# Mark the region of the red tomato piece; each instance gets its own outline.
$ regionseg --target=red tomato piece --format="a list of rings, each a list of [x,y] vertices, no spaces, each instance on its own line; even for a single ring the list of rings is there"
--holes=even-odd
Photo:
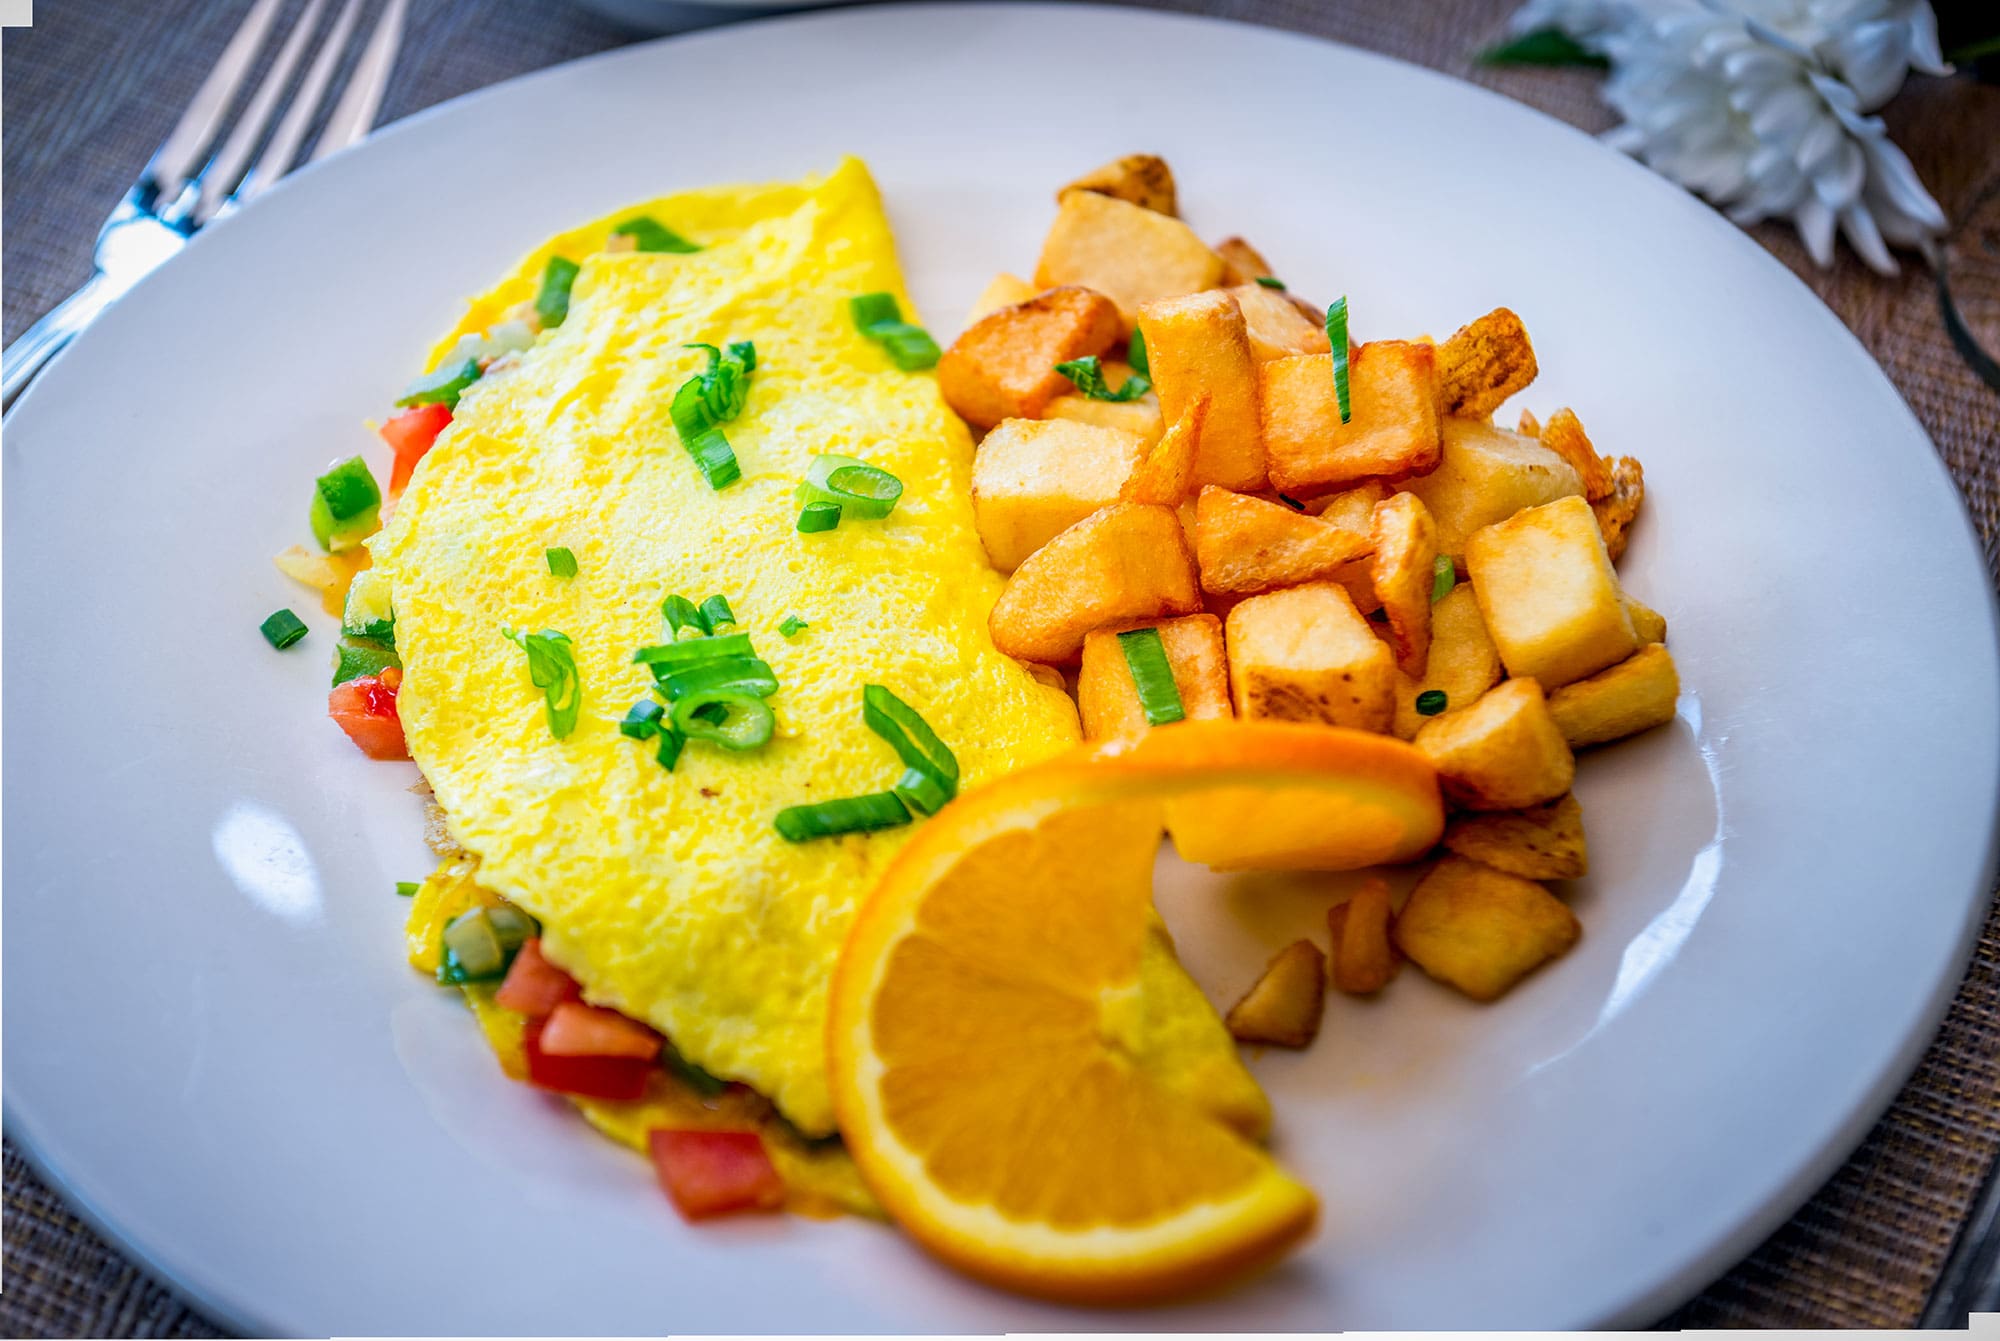
[[[409,756],[396,706],[396,686],[386,670],[383,676],[359,676],[334,687],[328,697],[328,715],[368,757],[379,760],[407,760]]]
[[[649,1145],[661,1186],[685,1218],[691,1221],[740,1211],[781,1209],[784,1203],[784,1185],[767,1154],[759,1134],[748,1131],[684,1130],[657,1129],[649,1133]]]
[[[434,444],[437,437],[452,420],[452,411],[444,404],[432,403],[411,408],[392,417],[381,426],[381,435],[392,447],[395,453],[389,488],[391,496],[400,494],[406,486],[417,464]]]
[[[546,1021],[530,1018],[523,1035],[529,1082],[536,1086],[557,1092],[614,1101],[634,1101],[643,1097],[649,1077],[657,1070],[651,1060],[636,1057],[570,1056],[545,1053],[539,1045]]]
[[[496,1005],[534,1017],[545,1017],[560,1004],[580,999],[580,987],[569,975],[542,956],[539,950],[539,938],[529,938],[520,948],[495,997]]]
[[[637,1058],[650,1063],[659,1056],[662,1038],[649,1028],[612,1010],[586,1005],[579,1001],[567,1001],[555,1006],[549,1014],[540,1038],[540,1047],[546,1054],[565,1057]]]

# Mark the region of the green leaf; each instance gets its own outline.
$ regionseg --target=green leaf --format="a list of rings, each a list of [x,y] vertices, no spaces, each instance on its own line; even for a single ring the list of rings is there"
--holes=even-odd
[[[1145,375],[1135,370],[1115,392],[1108,387],[1102,371],[1100,359],[1096,355],[1055,364],[1055,370],[1071,381],[1087,399],[1116,403],[1130,402],[1146,394],[1151,388],[1150,379]]]
[[[1495,66],[1523,65],[1542,66],[1584,66],[1602,69],[1610,68],[1607,59],[1583,46],[1557,28],[1552,27],[1535,30],[1488,49],[1479,55],[1477,63]]]

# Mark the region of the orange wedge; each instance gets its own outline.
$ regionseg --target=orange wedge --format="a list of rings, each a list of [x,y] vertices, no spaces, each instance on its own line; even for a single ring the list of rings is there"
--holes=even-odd
[[[1137,1065],[1141,954],[1151,911],[1151,875],[1169,803],[1197,805],[1205,794],[1274,799],[1321,823],[1357,812],[1374,818],[1335,829],[1369,853],[1442,831],[1436,776],[1413,748],[1386,736],[1280,723],[1201,720],[1078,750],[966,794],[928,821],[896,858],[860,911],[835,973],[829,1019],[829,1063],[838,1123],[867,1183],[899,1224],[937,1257],[1009,1289],[1075,1302],[1136,1303],[1204,1289],[1274,1261],[1312,1229],[1318,1202],[1254,1143]],[[1285,842],[1297,844],[1305,827],[1266,808]],[[1335,858],[1322,837],[1316,854]]]

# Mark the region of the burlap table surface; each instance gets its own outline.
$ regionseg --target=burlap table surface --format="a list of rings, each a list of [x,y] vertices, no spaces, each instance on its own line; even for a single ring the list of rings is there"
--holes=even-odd
[[[1846,1165],[1785,1227],[1664,1324],[1670,1326],[1910,1326],[1917,1320],[2000,1144],[2000,916],[1992,917],[1941,1034],[1890,1111]],[[86,275],[93,229],[172,123],[245,9],[245,0],[41,0],[32,30],[8,32],[3,47],[4,323],[8,340]],[[2000,395],[1980,384],[1950,347],[1939,320],[1931,278],[1918,267],[1893,280],[1878,279],[1845,253],[1831,272],[1813,271],[1791,233],[1769,225],[1754,235],[1807,282],[1860,337],[1923,422],[1968,499],[1991,565],[2000,549]],[[0,1290],[0,1335],[212,1337],[224,1334],[77,1221],[9,1145],[4,1152],[4,1288]],[[1295,0],[1171,0],[1163,5],[1319,34],[1468,77],[1592,131],[1611,124],[1588,71],[1485,70],[1470,58],[1499,34],[1512,0],[1345,0],[1344,4]],[[627,41],[627,35],[555,0],[417,0],[382,120],[386,121],[497,80]],[[2000,167],[2000,90],[1957,81],[1917,79],[1888,112],[1894,132],[1954,219]]]

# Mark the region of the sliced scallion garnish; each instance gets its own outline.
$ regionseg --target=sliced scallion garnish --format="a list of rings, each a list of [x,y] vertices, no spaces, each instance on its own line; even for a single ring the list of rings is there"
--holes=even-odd
[[[577,561],[572,551],[565,547],[556,547],[545,550],[545,556],[549,571],[554,576],[565,579],[574,578],[578,572]]]
[[[670,728],[663,728],[660,733],[660,742],[656,752],[656,760],[668,771],[672,773],[685,746],[686,738],[679,732]]]
[[[795,637],[798,633],[809,627],[809,622],[795,615],[789,615],[779,624],[779,631],[782,636],[788,639]]]
[[[1126,362],[1137,372],[1150,376],[1149,358],[1144,337],[1141,329],[1136,326],[1132,330],[1128,343]]]
[[[1185,710],[1171,666],[1157,627],[1120,632],[1117,637],[1135,684],[1140,705],[1148,724],[1156,726],[1184,720]]]
[[[1330,344],[1335,388],[1341,423],[1346,425],[1351,419],[1351,409],[1349,375],[1349,348],[1347,330],[1347,298],[1343,296],[1327,308],[1325,328]]]
[[[913,812],[928,816],[934,814],[952,799],[953,789],[923,770],[915,767],[905,770],[892,789],[894,793]]]
[[[1435,716],[1445,711],[1448,705],[1448,696],[1445,690],[1425,690],[1416,697],[1414,705],[1418,714],[1425,716]]]
[[[863,832],[899,826],[910,822],[910,811],[894,792],[881,792],[787,808],[779,813],[773,823],[781,836],[794,843],[854,832]]]
[[[834,454],[822,454],[814,457],[796,494],[802,503],[830,503],[839,506],[842,518],[877,519],[887,516],[895,507],[903,492],[902,480],[890,472],[852,457]]]
[[[758,748],[770,741],[776,720],[770,707],[755,693],[726,690],[712,690],[687,694],[675,700],[672,716],[674,730],[690,739],[707,740],[731,750],[742,751]]]
[[[733,625],[737,622],[727,598],[719,594],[706,598],[698,608],[711,634],[725,625]]]
[[[898,301],[885,291],[855,296],[849,300],[850,314],[855,325],[864,337],[882,346],[894,364],[903,371],[918,371],[935,366],[942,352],[930,335],[921,327],[903,320]]]
[[[555,254],[546,262],[534,304],[534,308],[543,329],[553,329],[563,324],[568,313],[572,286],[580,271],[579,264]]]
[[[668,698],[676,703],[683,697],[724,690],[763,696],[776,692],[777,684],[773,671],[767,663],[754,657],[731,657],[723,660],[704,662],[655,677]]]
[[[1455,563],[1450,555],[1436,555],[1434,561],[1431,601],[1434,605],[1445,598],[1455,586]]]
[[[260,631],[273,648],[281,650],[288,648],[304,638],[309,628],[290,608],[283,608],[271,614],[260,625]]]
[[[676,636],[685,630],[692,630],[699,635],[707,635],[710,631],[698,607],[691,601],[679,595],[669,595],[662,603],[662,615],[668,624],[671,632]]]
[[[1135,370],[1114,393],[1104,379],[1100,360],[1096,355],[1055,364],[1055,370],[1071,381],[1079,392],[1088,399],[1113,403],[1127,403],[1145,395],[1151,388],[1150,380],[1146,375]]]
[[[749,634],[738,633],[684,640],[662,645],[642,647],[636,650],[632,659],[634,663],[654,666],[660,675],[709,661],[750,658],[754,654]]]
[[[688,254],[699,252],[702,248],[645,214],[625,220],[611,229],[612,235],[633,237],[636,252]]]
[[[863,717],[870,729],[890,743],[904,764],[936,779],[949,796],[955,794],[959,776],[959,766],[954,754],[929,726],[915,709],[883,685],[869,684],[863,689]]]
[[[634,739],[647,739],[661,731],[661,720],[665,712],[664,706],[647,697],[636,701],[619,724],[621,734]]]
[[[1257,276],[1255,282],[1264,287],[1281,291],[1286,290],[1286,283],[1274,276]]]
[[[807,503],[802,509],[795,528],[801,533],[817,533],[831,530],[837,527],[841,519],[842,508],[839,504],[827,502]]]
[[[532,683],[544,691],[546,719],[552,735],[558,739],[566,738],[576,726],[581,702],[580,680],[569,637],[560,631],[546,628],[537,633],[525,633],[503,626],[501,634],[521,647],[526,654]]]
[[[394,884],[397,895],[403,897],[413,897],[421,887],[421,882],[398,881]]]

